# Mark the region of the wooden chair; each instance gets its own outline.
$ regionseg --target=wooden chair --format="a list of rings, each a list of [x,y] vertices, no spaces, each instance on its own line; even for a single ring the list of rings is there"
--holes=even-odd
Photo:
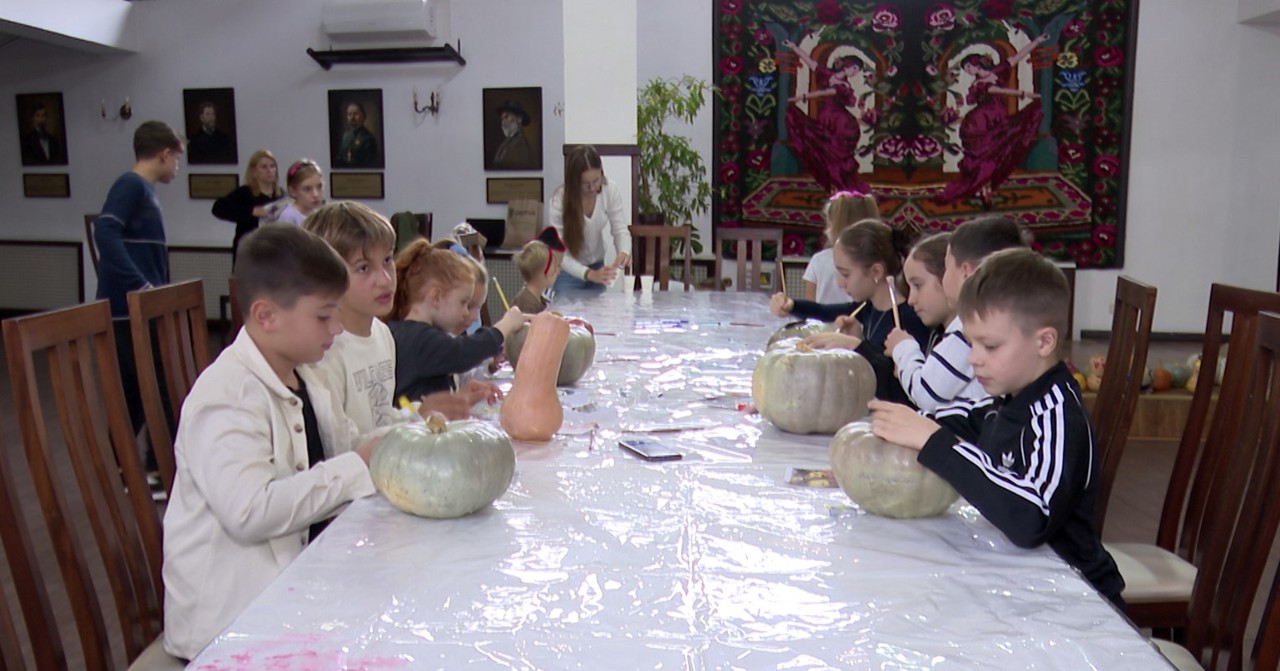
[[[243,317],[236,290],[236,286],[234,276],[228,278],[229,295],[230,337],[227,338],[227,344],[236,337],[243,325]]]
[[[49,591],[32,539],[32,531],[24,514],[25,505],[15,486],[22,476],[13,474],[17,468],[10,461],[18,459],[16,452],[0,448],[0,538],[19,607],[6,600],[5,608],[0,609],[0,665],[7,670],[27,669],[22,650],[24,640],[20,638],[15,627],[16,613],[21,612],[26,632],[25,642],[33,657],[37,669],[68,669],[66,655],[58,628],[58,620],[50,605]]]
[[[95,224],[98,214],[85,214],[83,216],[87,242],[87,246],[94,270],[96,275],[98,270],[99,260],[98,251],[94,234]]]
[[[162,652],[159,638],[162,626],[161,533],[156,507],[151,499],[125,403],[108,303],[102,301],[3,322],[3,330],[15,405],[31,479],[53,544],[87,667],[92,670],[112,668],[111,638],[122,639],[126,660],[156,668],[182,668]],[[62,440],[50,440],[46,433],[46,417],[37,382],[36,353],[43,354],[48,363],[49,381],[62,431]],[[78,491],[69,497],[62,484],[69,463]],[[113,608],[119,627],[109,632],[104,609]],[[93,574],[102,575],[110,589],[100,594],[93,583]],[[87,524],[90,534],[72,527]],[[110,607],[99,599],[110,599]]]
[[[1221,668],[1236,671],[1249,667],[1245,649],[1246,630],[1280,523],[1280,497],[1275,496],[1274,487],[1280,476],[1280,315],[1265,312],[1257,320],[1257,328],[1250,328],[1257,344],[1250,347],[1253,364],[1246,381],[1242,421],[1229,448],[1232,456],[1223,467],[1224,480],[1242,492],[1234,505],[1216,506],[1210,511],[1201,545],[1202,553],[1190,603],[1185,651],[1161,642],[1160,647],[1180,669]],[[1232,350],[1238,346],[1239,326],[1233,327]],[[1248,656],[1257,656],[1263,647],[1257,644]],[[1253,667],[1275,669],[1274,659],[1270,665]]]
[[[1199,376],[1163,506],[1155,545],[1136,543],[1106,544],[1127,582],[1123,597],[1128,605],[1127,615],[1140,627],[1179,628],[1187,624],[1188,605],[1203,548],[1203,541],[1212,530],[1205,522],[1218,507],[1237,508],[1243,492],[1225,479],[1237,432],[1242,422],[1249,376],[1255,365],[1254,343],[1260,311],[1280,312],[1280,294],[1216,284],[1211,289]],[[1231,341],[1211,423],[1208,417],[1219,353],[1223,340],[1223,325],[1227,314],[1231,314]]]
[[[484,253],[484,246],[481,241],[482,237],[480,233],[476,232],[472,233],[462,234],[457,236],[458,242],[467,251],[469,255],[483,266],[487,265],[486,264]],[[492,324],[488,303],[486,303],[480,311],[480,318],[482,326],[491,326]]]
[[[1121,275],[1117,280],[1110,340],[1102,384],[1093,406],[1092,419],[1099,441],[1100,479],[1096,492],[1095,527],[1102,532],[1113,486],[1141,389],[1142,379],[1146,364],[1157,289]]]
[[[1255,643],[1254,655],[1255,659],[1255,668],[1259,671],[1275,671],[1280,670],[1280,566],[1274,575],[1269,596],[1264,606]]]
[[[632,268],[635,275],[652,275],[659,289],[664,291],[669,290],[671,254],[671,240],[676,239],[683,241],[683,274],[682,279],[686,292],[692,288],[691,260],[692,252],[692,228],[684,226],[649,225],[636,224],[629,227],[633,240],[633,247],[641,248],[642,268]]]
[[[721,228],[716,230],[717,240],[715,246],[715,276],[717,280],[722,277],[723,253],[724,243],[733,243],[737,269],[735,287],[737,291],[752,291],[767,290],[774,292],[781,290],[781,276],[784,271],[782,256],[783,244],[783,233],[781,229],[771,228]],[[767,287],[761,283],[762,268],[765,242],[774,244],[776,252],[775,271],[771,284]],[[750,258],[750,271],[748,274],[747,263]]]
[[[166,495],[172,491],[175,468],[171,427],[177,426],[182,404],[198,376],[211,361],[202,283],[199,279],[143,291],[129,292],[128,299],[132,335],[139,385],[148,433]],[[154,330],[160,359],[158,367],[153,354],[152,339]],[[163,401],[158,375],[163,375],[165,396]]]

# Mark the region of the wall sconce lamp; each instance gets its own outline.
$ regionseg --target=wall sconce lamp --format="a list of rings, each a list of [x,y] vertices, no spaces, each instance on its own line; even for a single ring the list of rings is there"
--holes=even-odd
[[[126,97],[118,110],[115,118],[122,120],[129,120],[132,116],[132,108],[128,97]],[[100,115],[102,119],[108,119],[107,103],[103,98],[100,102]]]
[[[423,114],[429,112],[434,116],[438,114],[440,107],[440,96],[436,91],[432,91],[429,95],[429,103],[423,107],[419,105],[416,89],[413,94],[413,108],[416,113]]]

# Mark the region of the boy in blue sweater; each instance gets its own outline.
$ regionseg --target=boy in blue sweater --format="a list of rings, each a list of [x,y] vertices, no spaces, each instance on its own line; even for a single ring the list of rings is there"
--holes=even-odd
[[[132,170],[119,177],[112,186],[94,226],[94,239],[99,255],[97,298],[109,300],[110,304],[122,380],[134,431],[138,431],[144,421],[134,360],[126,296],[128,292],[165,284],[169,281],[168,257],[161,208],[153,186],[157,183],[169,183],[176,177],[184,146],[181,138],[169,125],[158,121],[147,121],[140,125],[133,137],[135,163]]]
[[[904,406],[877,400],[870,403],[873,431],[884,440],[920,451],[918,461],[941,476],[1018,547],[1032,547],[1047,543],[1061,558],[1079,570],[1098,592],[1123,610],[1123,580],[1112,557],[1106,552],[1094,527],[1095,493],[1099,474],[1093,430],[1078,387],[1060,357],[1060,335],[1065,331],[1070,294],[1064,275],[1051,262],[1028,249],[1012,249],[991,254],[961,286],[957,310],[972,348],[969,359],[977,379],[993,398],[937,408],[931,419]]]

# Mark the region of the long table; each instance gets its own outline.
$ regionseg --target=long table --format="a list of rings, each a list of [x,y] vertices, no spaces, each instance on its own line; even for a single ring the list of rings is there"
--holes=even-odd
[[[838,489],[788,485],[791,468],[827,468],[829,437],[785,434],[739,406],[750,402],[750,371],[778,321],[769,315],[765,295],[672,292],[648,296],[616,293],[558,301],[557,309],[591,319],[597,331],[597,363],[575,387],[560,390],[567,417],[561,433],[548,445],[517,444],[517,475],[508,493],[482,512],[456,520],[425,520],[399,512],[378,495],[355,502],[192,664],[195,669],[1109,669],[1171,669],[1149,643],[1075,572],[1047,548],[1018,549],[970,507],[958,503],[941,518],[901,522],[863,513]],[[681,461],[646,463],[617,448],[617,439],[630,433],[653,436],[687,453]]]

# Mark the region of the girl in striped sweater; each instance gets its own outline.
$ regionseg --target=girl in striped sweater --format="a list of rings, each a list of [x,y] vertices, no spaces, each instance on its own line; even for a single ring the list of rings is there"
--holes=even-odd
[[[925,325],[934,329],[925,347],[903,330],[895,329],[886,337],[885,348],[894,360],[898,379],[913,404],[923,411],[932,412],[941,405],[959,399],[977,401],[988,395],[975,378],[968,360],[971,347],[960,330],[960,323],[944,292],[942,282],[950,233],[940,233],[918,241],[903,265],[903,272],[910,289],[908,302]]]

